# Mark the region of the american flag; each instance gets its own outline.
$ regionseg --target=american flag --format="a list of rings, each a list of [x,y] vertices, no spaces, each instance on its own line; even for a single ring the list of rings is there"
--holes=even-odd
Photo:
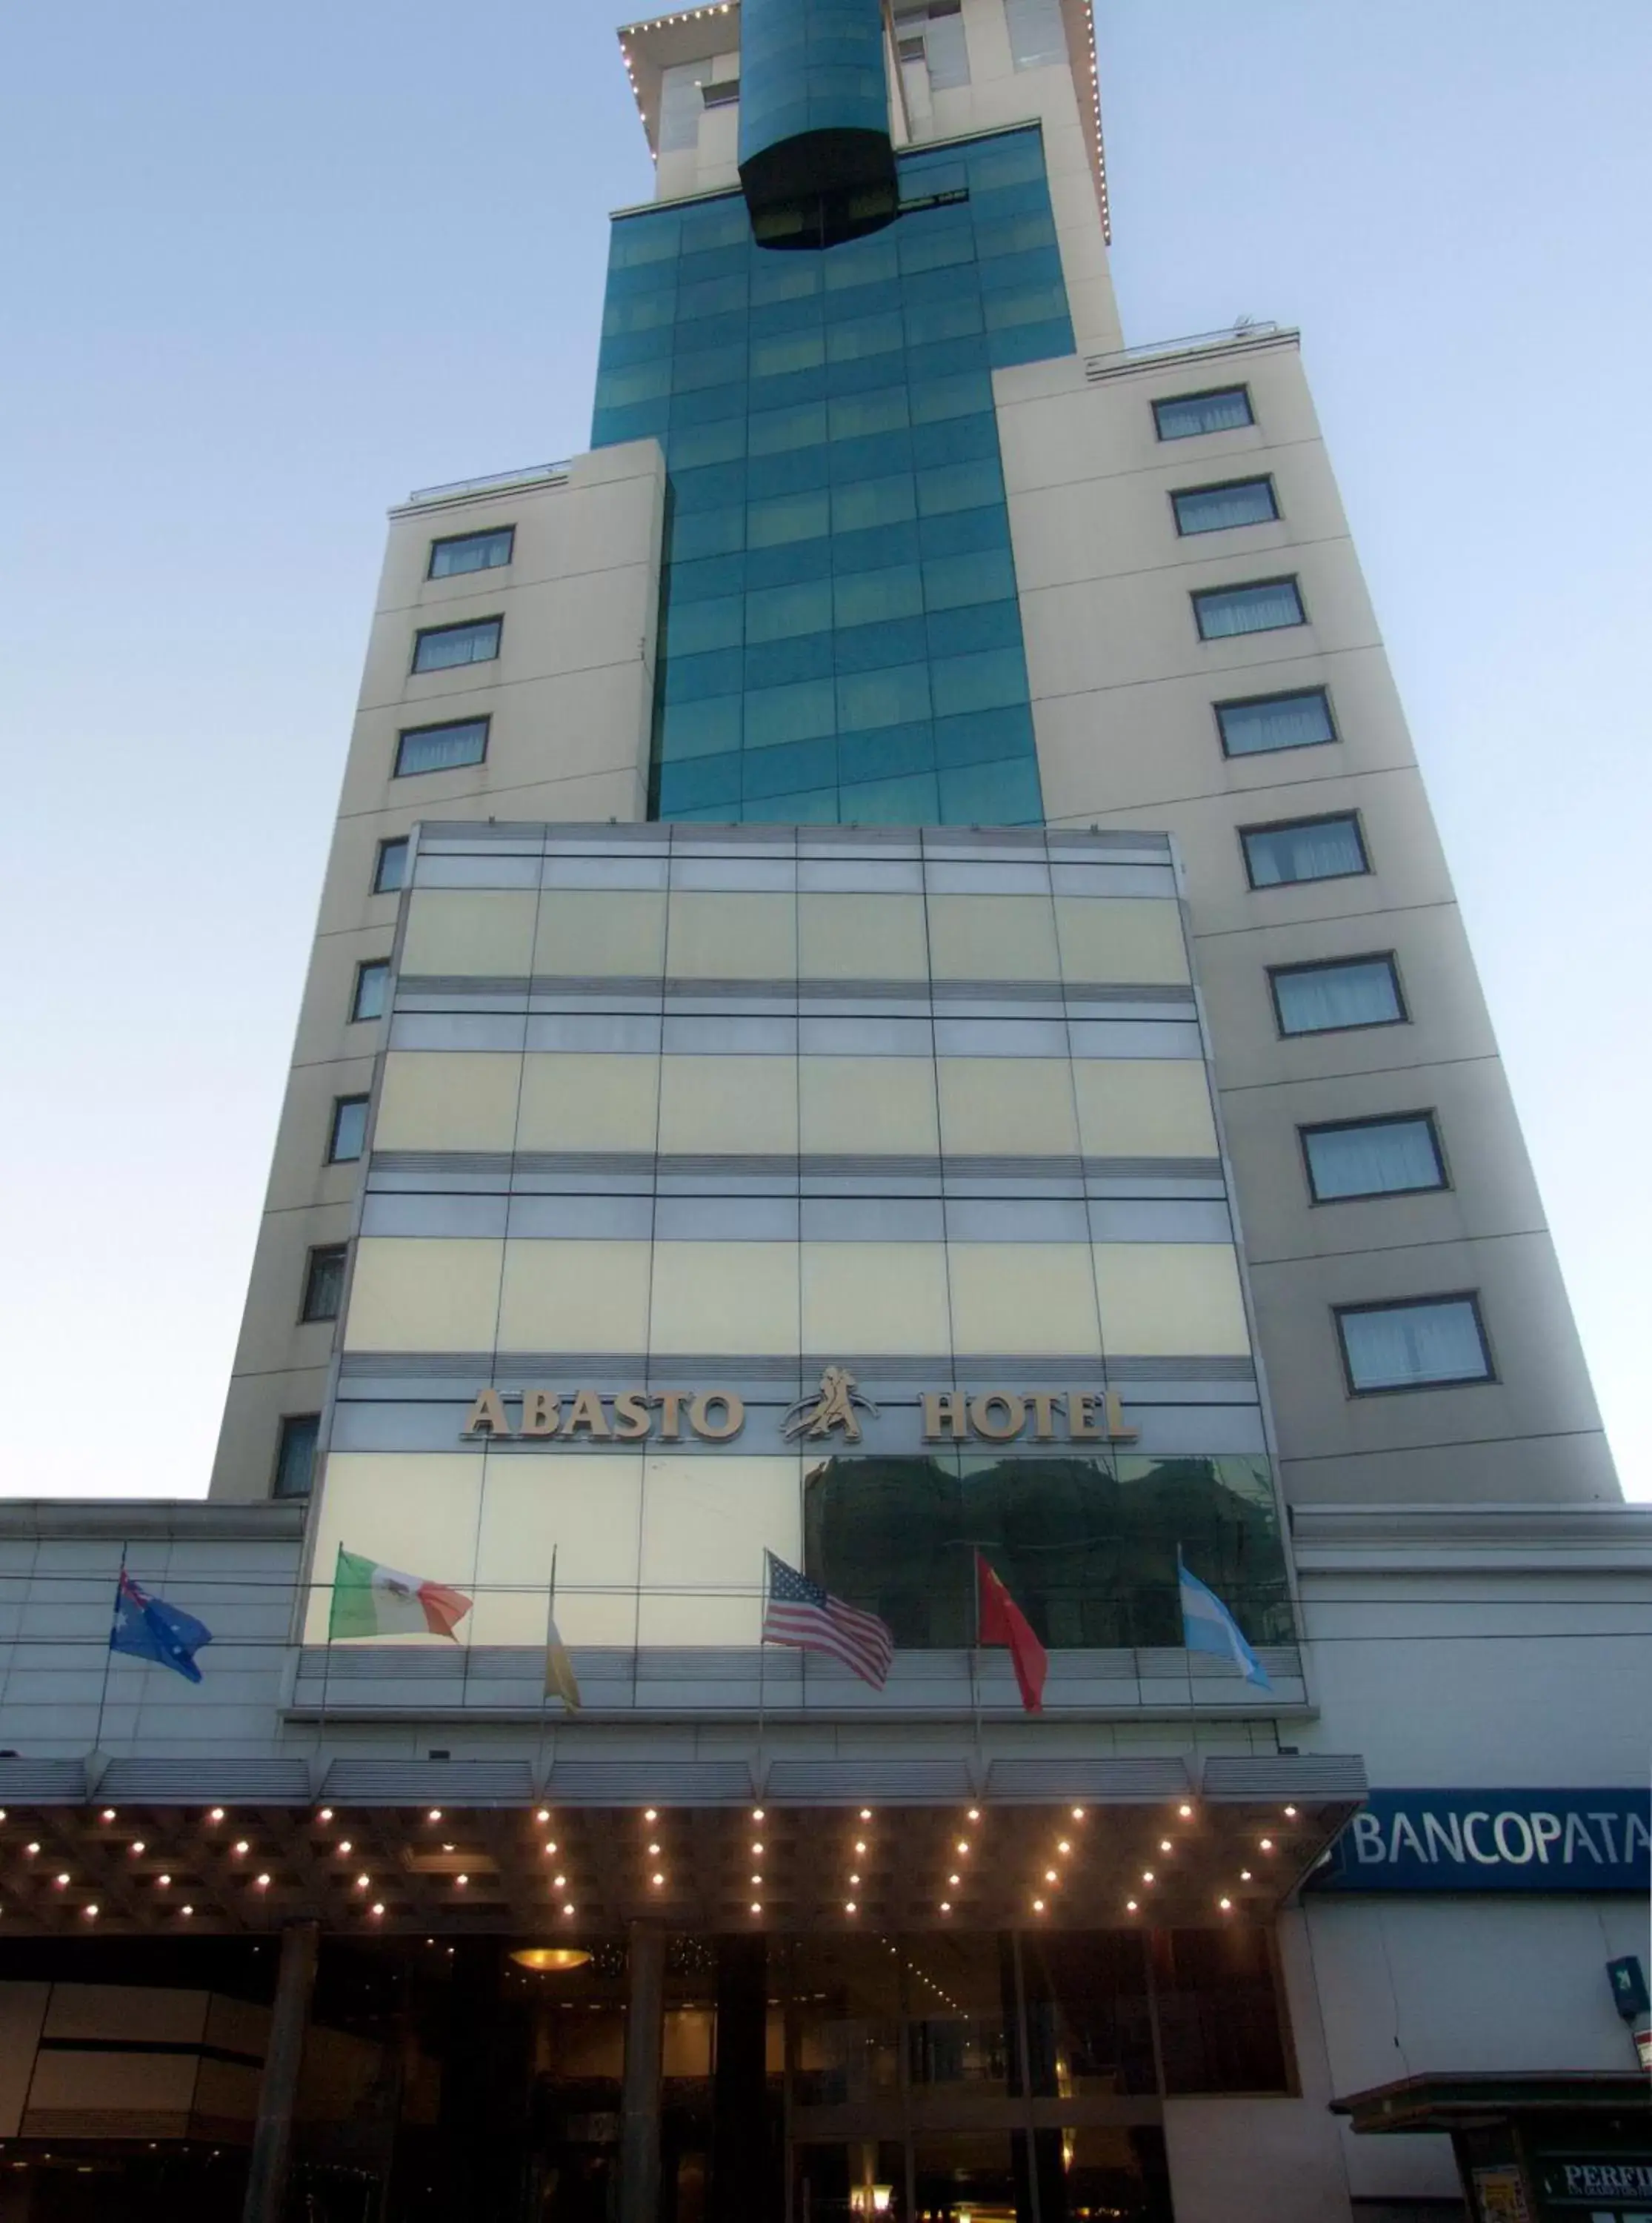
[[[876,1615],[852,1608],[768,1551],[768,1596],[762,1631],[762,1640],[819,1652],[839,1660],[868,1684],[879,1690],[884,1686],[894,1655],[894,1640],[889,1627]]]

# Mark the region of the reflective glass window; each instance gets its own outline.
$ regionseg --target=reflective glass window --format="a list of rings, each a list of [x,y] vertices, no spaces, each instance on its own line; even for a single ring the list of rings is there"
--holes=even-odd
[[[411,671],[417,674],[494,659],[499,656],[503,619],[496,617],[464,623],[419,630],[416,634]]]
[[[1254,421],[1247,389],[1241,386],[1153,401],[1153,406],[1158,438],[1164,441],[1250,425]]]
[[[1277,520],[1278,512],[1272,481],[1265,476],[1222,485],[1173,493],[1171,499],[1178,532],[1184,536],[1230,529]]]
[[[1241,830],[1241,837],[1251,886],[1258,889],[1291,883],[1367,873],[1370,868],[1357,816],[1353,814],[1341,814]]]
[[[481,532],[437,539],[431,543],[428,574],[431,579],[504,566],[512,560],[515,527],[509,526]]]
[[[408,837],[403,836],[380,841],[378,846],[373,884],[373,893],[398,892],[405,885],[410,844]]]
[[[1232,588],[1195,592],[1192,598],[1200,637],[1206,640],[1306,624],[1306,615],[1294,577]]]
[[[343,1162],[359,1160],[365,1148],[368,1099],[364,1095],[336,1098],[334,1101],[327,1154],[329,1162]]]
[[[386,1005],[390,969],[388,960],[373,960],[357,965],[349,1017],[353,1022],[375,1020],[382,1017]]]
[[[272,1495],[279,1498],[309,1496],[312,1489],[319,1434],[319,1414],[284,1416],[280,1422]]]
[[[1234,756],[1327,743],[1336,740],[1326,690],[1318,687],[1215,705],[1224,754]]]
[[[1388,1304],[1342,1307],[1335,1313],[1348,1384],[1355,1394],[1408,1389],[1492,1379],[1492,1370],[1476,1299],[1472,1294]]]
[[[1329,1124],[1300,1130],[1311,1194],[1319,1202],[1438,1189],[1447,1186],[1444,1168],[1432,1116],[1421,1113],[1404,1117]]]
[[[399,734],[393,775],[399,778],[478,764],[486,758],[490,721],[481,718],[405,729]]]
[[[1288,1036],[1401,1023],[1406,1017],[1392,956],[1382,955],[1273,969],[1270,977],[1280,1033]]]

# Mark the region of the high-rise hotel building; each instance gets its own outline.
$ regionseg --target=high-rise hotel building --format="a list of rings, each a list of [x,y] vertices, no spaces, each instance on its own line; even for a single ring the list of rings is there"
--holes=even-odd
[[[590,446],[569,462],[421,491],[395,510],[265,1213],[208,1503],[1,1509],[0,1799],[0,2217],[79,2217],[73,2177],[142,2213],[638,2223],[1228,2223],[1643,2217],[1652,2199],[1652,2127],[1631,2036],[1649,1839],[1641,1723],[1652,1620],[1652,1520],[1621,1502],[1473,964],[1291,331],[1271,324],[1128,345],[1114,303],[1094,30],[1088,0],[719,0],[621,30],[657,193],[614,217]],[[845,1659],[762,1640],[775,1563],[888,1628],[894,1659],[880,1687]],[[120,1565],[213,1629],[198,1689],[104,1647]],[[338,1554],[463,1594],[455,1633],[338,1615]],[[1048,1655],[1040,1709],[980,1636],[979,1561],[1016,1600]],[[1178,1567],[1216,1594],[1255,1651],[1256,1673],[1185,1647]]]

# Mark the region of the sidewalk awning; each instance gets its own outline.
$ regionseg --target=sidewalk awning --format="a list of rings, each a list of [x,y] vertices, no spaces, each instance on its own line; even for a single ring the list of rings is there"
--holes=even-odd
[[[1652,2088],[1644,2074],[1599,2072],[1503,2074],[1419,2075],[1332,2100],[1331,2112],[1348,2117],[1355,2133],[1445,2132],[1491,2127],[1519,2118],[1641,2112],[1652,2122]]]

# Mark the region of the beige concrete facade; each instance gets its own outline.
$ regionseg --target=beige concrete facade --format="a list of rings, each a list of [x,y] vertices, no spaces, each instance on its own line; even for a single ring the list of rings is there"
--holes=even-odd
[[[970,83],[932,91],[922,62],[889,63],[896,142],[927,143],[1038,119],[1078,352],[995,375],[1046,815],[1051,824],[1167,829],[1178,844],[1286,1495],[1303,1502],[1610,1500],[1617,1489],[1446,867],[1291,333],[1268,329],[1126,353],[1108,271],[1106,204],[1088,8],[1064,9],[1070,66],[1014,67],[1002,0],[962,0]],[[558,474],[430,494],[395,512],[212,1494],[244,1501],[268,1494],[280,1418],[321,1409],[334,1330],[298,1320],[307,1251],[350,1237],[360,1166],[325,1162],[334,1100],[374,1086],[380,1027],[349,1019],[356,965],[389,955],[397,897],[372,891],[378,847],[423,819],[634,820],[645,815],[664,483],[658,449],[645,442],[581,457]],[[1497,1378],[1462,1388],[1354,1397],[1344,1384],[1335,1306],[1467,1291],[1477,1293]],[[656,161],[662,200],[732,187],[738,104],[707,109],[693,145],[660,148],[662,72],[689,66],[707,83],[738,78],[738,7],[688,12],[620,34]],[[1297,1131],[1306,1124],[1425,1111],[1434,1113],[1450,1185],[1430,1193],[1315,1205]],[[1269,989],[1270,967],[1391,952],[1405,998],[1404,1023],[1282,1040]],[[1346,810],[1357,813],[1372,869],[1362,875],[1255,890],[1247,882],[1240,829]],[[1224,756],[1212,706],[1229,699],[1324,686],[1336,740],[1246,757]],[[1299,583],[1305,624],[1215,641],[1199,638],[1194,591],[1290,576]],[[1275,521],[1181,538],[1170,500],[1174,491],[1266,475],[1275,488]],[[393,773],[399,731],[482,715],[493,721],[484,763],[401,781]],[[497,660],[421,676],[409,671],[418,628],[495,615],[506,620]],[[1247,390],[1253,423],[1171,442],[1156,437],[1153,400],[1233,385]],[[426,576],[431,539],[507,523],[517,529],[509,566],[443,580]],[[490,1133],[485,1104],[394,1105],[408,1132]],[[893,1097],[866,1116],[901,1124]]]

